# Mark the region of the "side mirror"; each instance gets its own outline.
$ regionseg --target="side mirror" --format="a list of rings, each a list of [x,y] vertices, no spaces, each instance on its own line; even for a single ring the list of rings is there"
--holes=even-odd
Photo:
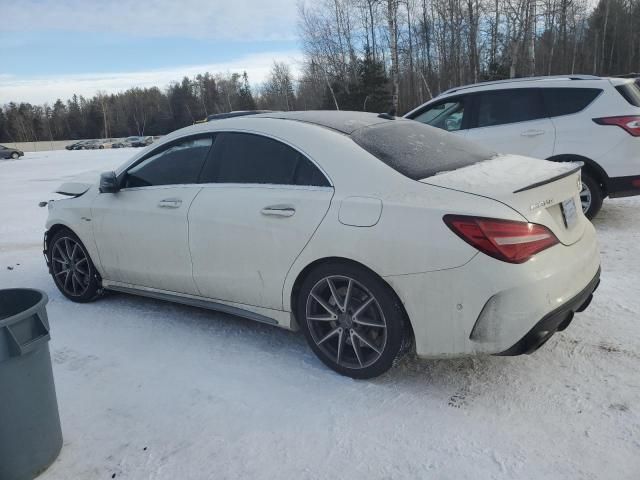
[[[99,189],[100,193],[114,193],[118,192],[119,188],[117,178],[115,172],[111,171],[112,172],[105,172],[101,174],[100,178]]]

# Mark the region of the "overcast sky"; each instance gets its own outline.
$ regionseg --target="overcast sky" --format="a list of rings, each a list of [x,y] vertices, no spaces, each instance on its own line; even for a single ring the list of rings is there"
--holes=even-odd
[[[274,60],[290,62],[295,69],[301,58],[296,32],[298,0],[12,0],[0,0],[0,105],[10,101],[26,101],[34,103],[52,103],[58,98],[66,99],[74,93],[91,96],[98,91],[114,92],[136,86],[166,86],[169,82],[198,73],[241,72],[246,70],[253,85],[263,82]]]

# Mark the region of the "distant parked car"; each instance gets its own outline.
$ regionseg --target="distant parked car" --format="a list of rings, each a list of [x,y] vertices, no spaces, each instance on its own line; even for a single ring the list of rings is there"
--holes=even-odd
[[[22,156],[24,156],[24,152],[20,151],[20,150],[7,147],[0,145],[0,158],[5,159],[11,158],[13,159],[17,159]]]
[[[142,138],[143,137],[135,136],[131,136],[120,140],[118,143],[118,148],[132,147],[134,142],[139,142]]]
[[[154,139],[150,136],[146,136],[148,137],[140,137],[136,140],[131,142],[131,146],[134,147],[145,147],[153,143]]]
[[[113,139],[104,139],[96,141],[97,144],[99,149],[110,148],[112,148],[114,141]]]
[[[65,149],[70,150],[75,150],[79,149],[79,146],[84,142],[82,141],[78,141],[65,146]]]
[[[91,149],[91,145],[94,140],[82,140],[68,146],[64,147],[69,150],[80,150]]]
[[[640,85],[637,79],[607,78],[583,75],[528,78],[489,82],[459,87],[449,90],[404,116],[453,133],[460,137],[478,142],[499,152],[523,155],[560,162],[583,161],[580,196],[583,212],[592,219],[599,210],[605,197],[615,198],[640,194]]]

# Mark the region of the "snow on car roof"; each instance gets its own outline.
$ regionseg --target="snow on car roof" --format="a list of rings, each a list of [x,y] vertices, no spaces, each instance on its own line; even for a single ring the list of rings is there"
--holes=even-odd
[[[290,112],[275,112],[271,113],[254,115],[253,118],[259,117],[292,120],[304,122],[313,124],[333,129],[345,134],[349,135],[355,131],[368,126],[386,122],[394,121],[393,117],[387,116],[380,116],[380,114],[366,112],[344,111],[294,111]]]

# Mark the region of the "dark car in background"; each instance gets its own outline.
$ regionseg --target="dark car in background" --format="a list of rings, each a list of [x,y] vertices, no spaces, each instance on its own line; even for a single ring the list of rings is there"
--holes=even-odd
[[[24,152],[21,151],[17,149],[6,147],[2,145],[0,145],[0,159],[17,159],[22,156],[24,156]]]
[[[149,136],[145,137],[138,137],[138,139],[130,142],[130,146],[133,147],[145,147],[153,143],[154,139],[153,137]]]

